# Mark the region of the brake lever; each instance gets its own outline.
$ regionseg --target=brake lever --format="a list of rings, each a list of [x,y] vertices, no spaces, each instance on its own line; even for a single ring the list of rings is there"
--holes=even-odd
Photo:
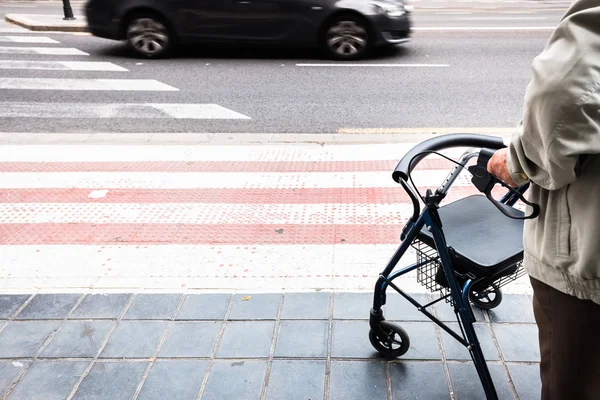
[[[482,192],[503,214],[510,218],[522,220],[529,219],[533,219],[539,216],[540,208],[538,204],[532,203],[526,200],[522,193],[501,181],[487,171],[487,166],[489,161],[495,152],[494,150],[486,149],[481,149],[476,165],[468,167],[468,171],[472,173],[472,182],[478,190]],[[525,216],[521,216],[519,211],[512,207],[498,201],[492,197],[492,191],[496,183],[511,191],[515,195],[524,203],[532,208],[532,214]]]

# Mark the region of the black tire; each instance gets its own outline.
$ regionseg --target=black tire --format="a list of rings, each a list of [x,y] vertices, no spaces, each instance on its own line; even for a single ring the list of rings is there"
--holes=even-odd
[[[124,28],[124,33],[129,47],[137,57],[148,59],[155,59],[167,57],[171,53],[175,40],[175,36],[170,26],[163,18],[156,14],[151,12],[142,12],[134,14],[127,18]]]
[[[386,321],[382,321],[379,326],[384,333],[384,337],[380,337],[381,334],[372,329],[369,332],[369,339],[372,345],[383,357],[390,358],[396,358],[405,354],[410,349],[410,340],[408,335],[404,329],[397,325]]]
[[[335,17],[327,22],[323,28],[320,37],[320,44],[323,49],[329,58],[345,61],[362,59],[366,57],[371,53],[373,46],[373,36],[371,28],[366,20],[356,15],[349,14]]]
[[[469,298],[472,304],[481,309],[488,310],[495,308],[501,304],[503,298],[502,293],[499,287],[494,284],[491,284],[484,289],[480,291],[475,290],[473,287],[469,293]]]

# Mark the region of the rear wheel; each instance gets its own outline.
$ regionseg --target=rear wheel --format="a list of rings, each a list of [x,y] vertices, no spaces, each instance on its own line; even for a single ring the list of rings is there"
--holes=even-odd
[[[140,13],[128,19],[126,26],[126,35],[128,44],[137,56],[145,58],[159,58],[164,57],[169,54],[173,46],[174,38],[172,33],[163,19],[151,13]]]
[[[368,25],[362,18],[353,15],[337,16],[325,26],[321,40],[324,48],[330,57],[339,60],[354,60],[366,57],[371,50],[372,44],[372,39]]]
[[[472,303],[477,307],[481,309],[488,310],[492,309],[500,305],[502,301],[502,294],[501,290],[496,284],[491,284],[483,290],[479,290],[478,288],[472,288],[469,294],[469,298]]]

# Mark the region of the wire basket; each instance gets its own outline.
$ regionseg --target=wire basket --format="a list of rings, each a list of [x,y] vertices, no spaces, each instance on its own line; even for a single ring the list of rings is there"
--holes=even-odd
[[[417,281],[429,291],[432,293],[437,293],[452,305],[453,302],[450,290],[446,282],[446,277],[442,267],[440,258],[437,250],[417,239],[415,239],[411,245],[414,249],[416,253],[416,262],[421,265],[417,269]],[[484,285],[485,289],[476,291],[479,295],[495,291],[494,287],[499,288],[524,276],[525,272],[521,261],[507,270],[504,270],[501,276],[483,279],[475,282],[471,288]],[[454,271],[454,273],[461,285],[468,279],[472,279],[477,280],[478,277],[464,274]]]

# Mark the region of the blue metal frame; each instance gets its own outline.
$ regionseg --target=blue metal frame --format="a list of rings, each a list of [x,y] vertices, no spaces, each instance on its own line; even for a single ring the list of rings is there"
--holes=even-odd
[[[386,290],[391,287],[431,320],[443,329],[468,349],[482,383],[487,400],[499,400],[473,325],[475,318],[469,300],[469,294],[473,281],[469,278],[461,287],[454,273],[452,262],[443,234],[442,228],[433,215],[437,215],[437,205],[434,204],[426,207],[416,221],[410,221],[404,231],[401,244],[394,254],[384,270],[380,275],[375,287],[373,306],[371,311],[370,328],[378,332],[382,331],[379,325],[384,319],[382,307],[386,302]],[[427,308],[441,299],[423,306],[393,283],[393,280],[420,267],[426,263],[416,263],[392,273],[400,260],[413,242],[419,232],[425,225],[432,234],[434,241],[450,290],[462,335],[460,335],[430,313]],[[501,200],[511,201],[513,196],[507,196]]]

